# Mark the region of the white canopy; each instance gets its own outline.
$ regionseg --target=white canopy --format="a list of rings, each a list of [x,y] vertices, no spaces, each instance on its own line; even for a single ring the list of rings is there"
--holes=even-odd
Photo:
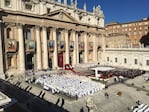
[[[109,71],[114,69],[116,68],[108,67],[94,67],[96,68],[92,68],[92,70],[98,71],[102,71],[100,72],[105,71]]]

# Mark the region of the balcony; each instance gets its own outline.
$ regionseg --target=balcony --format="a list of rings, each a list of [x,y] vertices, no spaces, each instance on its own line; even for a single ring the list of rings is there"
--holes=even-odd
[[[93,50],[93,42],[89,42],[89,47],[88,48],[90,51]]]
[[[79,42],[79,51],[84,51],[84,42]]]
[[[54,50],[54,40],[49,40],[48,43],[48,48],[50,52],[53,52]]]
[[[63,52],[65,51],[65,42],[63,41],[58,41],[58,51]]]
[[[5,49],[6,47],[6,52],[9,53],[13,53],[17,52],[17,49],[18,45],[16,40],[12,39],[7,39],[6,41],[6,45]]]
[[[34,40],[33,40],[27,40],[26,43],[26,52],[35,52],[35,47],[36,49],[35,42]]]
[[[69,46],[69,50],[72,51],[74,50],[74,41],[70,41]]]

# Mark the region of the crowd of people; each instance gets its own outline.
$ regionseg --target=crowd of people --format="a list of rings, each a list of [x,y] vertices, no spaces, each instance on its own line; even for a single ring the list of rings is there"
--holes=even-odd
[[[137,76],[141,75],[145,73],[146,72],[138,69],[124,69],[116,68],[116,69],[108,71],[101,73],[105,76],[121,76],[129,78],[133,78]]]
[[[79,98],[84,96],[89,95],[96,92],[100,90],[100,89],[99,85],[96,84],[92,82],[88,81],[82,81],[78,79],[71,77],[67,77],[64,75],[44,75],[42,76],[37,79],[36,79],[35,83],[37,84],[38,83],[42,85],[44,89],[49,90],[54,94],[54,93],[58,93],[65,94],[65,95],[70,97],[73,98]]]
[[[137,76],[141,75],[145,73],[146,72],[138,69],[116,69],[113,71],[113,75],[114,74],[117,76],[121,76],[129,78],[133,78]]]

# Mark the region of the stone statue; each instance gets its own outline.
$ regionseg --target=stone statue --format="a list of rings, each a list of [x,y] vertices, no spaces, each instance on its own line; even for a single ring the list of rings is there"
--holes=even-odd
[[[83,6],[85,12],[86,10],[86,3],[84,3],[84,8]]]
[[[100,14],[101,10],[101,8],[99,4],[95,9],[95,13],[98,14]]]
[[[77,7],[77,3],[78,5],[77,1],[78,0],[75,0],[75,7]]]
[[[95,7],[93,7],[93,13],[94,13],[96,17],[104,17],[103,11],[101,9],[100,5],[99,5]]]
[[[71,6],[73,6],[74,2],[73,4],[73,0],[70,1]]]
[[[97,112],[97,106],[94,104],[93,99],[92,97],[91,97],[87,99],[86,105],[88,109],[88,112]]]
[[[95,6],[93,6],[93,12],[95,12]]]

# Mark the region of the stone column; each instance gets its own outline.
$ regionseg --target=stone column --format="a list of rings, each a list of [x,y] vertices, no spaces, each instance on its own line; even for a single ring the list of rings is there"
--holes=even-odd
[[[66,47],[65,52],[65,64],[69,64],[69,41],[68,34],[68,30],[65,29],[65,47],[66,45],[65,49]]]
[[[42,41],[43,45],[43,69],[48,69],[48,53],[47,40],[47,29],[48,28],[44,27],[42,29],[42,33],[43,43]]]
[[[95,34],[93,34],[93,61],[96,62],[97,62],[97,38]]]
[[[72,33],[72,36],[74,43],[73,56],[73,64],[74,66],[77,62],[77,52],[76,39],[76,32],[74,31],[70,32]]]
[[[24,43],[23,32],[23,28],[22,24],[18,24],[17,29],[18,29],[18,33],[19,45],[19,64],[20,70],[23,74],[25,71],[25,52]]]
[[[85,46],[84,53],[84,63],[87,63],[88,61],[88,41],[87,34],[88,33],[84,32],[84,41],[85,43],[84,48]]]
[[[38,26],[36,26],[36,36],[37,50],[37,70],[41,70],[42,68],[42,63],[41,50],[41,42],[40,31],[40,27]]]
[[[54,43],[54,49],[53,56],[54,54],[53,59],[54,59],[53,62],[53,69],[56,69],[58,66],[58,53],[56,52],[58,52],[57,48],[58,50],[57,45],[57,41],[56,32],[56,28],[52,28],[53,37]]]
[[[78,35],[79,35],[77,31],[75,37],[76,35],[75,39],[76,37],[75,42],[75,44],[76,48],[75,46],[76,50],[76,64],[79,64],[79,39]]]
[[[3,59],[3,52],[2,47],[3,49],[2,44],[2,35],[1,28],[2,24],[1,23],[1,19],[0,21],[0,78],[4,79],[5,77],[4,72],[4,68],[3,64],[4,66]]]

